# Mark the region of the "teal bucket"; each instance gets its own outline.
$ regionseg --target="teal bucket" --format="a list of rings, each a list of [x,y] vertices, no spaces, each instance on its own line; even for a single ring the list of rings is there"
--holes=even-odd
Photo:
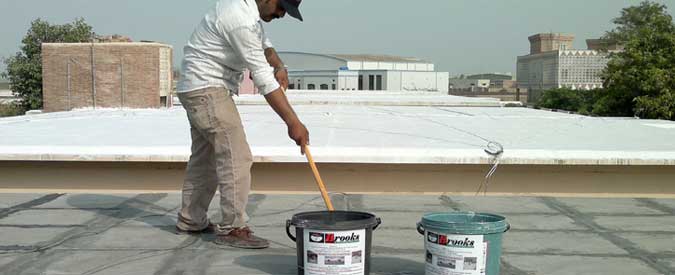
[[[509,230],[510,226],[502,216],[482,213],[456,212],[426,214],[417,225],[417,231],[425,237],[425,258],[426,262],[425,275],[455,274],[478,275],[499,275],[502,238],[502,234]]]

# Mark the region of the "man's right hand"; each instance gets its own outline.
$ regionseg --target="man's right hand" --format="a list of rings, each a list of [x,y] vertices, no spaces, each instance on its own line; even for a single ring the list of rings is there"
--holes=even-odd
[[[297,145],[301,147],[301,154],[304,155],[305,153],[305,145],[309,145],[309,133],[305,126],[298,120],[297,122],[288,124],[288,134],[291,139],[295,141]]]

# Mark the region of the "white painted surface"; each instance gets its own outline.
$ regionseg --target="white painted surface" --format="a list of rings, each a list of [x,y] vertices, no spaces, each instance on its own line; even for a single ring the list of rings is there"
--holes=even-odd
[[[486,164],[491,158],[483,151],[488,139],[498,142],[504,146],[503,164],[594,165],[675,165],[675,123],[668,121],[627,119],[623,118],[594,118],[521,108],[423,106],[442,97],[394,94],[388,95],[353,92],[337,97],[327,93],[311,95],[311,92],[297,92],[290,96],[297,112],[310,131],[313,153],[318,162],[461,164]],[[181,107],[160,110],[84,110],[0,119],[0,160],[164,161],[186,161],[189,154],[189,135],[187,119]],[[286,135],[286,127],[259,96],[240,96],[237,100],[256,162],[305,162],[299,150]],[[466,98],[445,96],[446,104],[494,104],[499,107],[497,100],[474,101]],[[390,102],[367,101],[371,98],[388,98]],[[391,102],[413,106],[389,106]]]
[[[401,90],[414,91],[435,91],[447,93],[448,91],[448,83],[447,85],[448,73],[446,72],[429,72],[409,71],[401,72],[402,78]],[[441,83],[437,82],[438,78],[442,78],[447,79]]]
[[[358,90],[358,71],[346,71],[334,70],[332,71],[289,71],[289,84],[293,84],[288,89],[295,90],[299,90],[301,89],[308,90],[310,86],[308,85],[314,85],[315,89],[313,90],[321,90],[321,85],[326,85],[327,89],[324,90]]]
[[[13,101],[17,99],[13,94],[11,90],[0,90],[0,102],[9,102]]]

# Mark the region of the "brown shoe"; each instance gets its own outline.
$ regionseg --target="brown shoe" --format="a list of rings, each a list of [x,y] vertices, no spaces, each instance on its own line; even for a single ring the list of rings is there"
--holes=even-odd
[[[209,223],[206,228],[205,228],[201,230],[183,230],[179,228],[178,227],[177,225],[175,228],[175,233],[179,235],[193,235],[208,234],[212,234],[216,232],[216,226],[213,224],[209,222]]]
[[[228,234],[224,235],[217,235],[214,241],[215,244],[247,249],[261,249],[269,247],[269,242],[266,240],[259,237],[255,236],[249,227],[241,227],[243,228],[232,229]]]

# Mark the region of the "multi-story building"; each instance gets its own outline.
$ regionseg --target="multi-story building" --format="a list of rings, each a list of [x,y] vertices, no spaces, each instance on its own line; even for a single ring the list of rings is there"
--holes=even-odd
[[[607,43],[602,43],[598,39],[587,40],[589,50],[577,50],[572,47],[574,36],[558,34],[539,34],[529,37],[531,50],[529,55],[517,57],[517,81],[519,88],[528,90],[528,102],[536,101],[541,95],[543,91],[554,88],[567,88],[589,90],[602,87],[601,73],[607,65],[608,57],[607,50],[619,49],[616,47],[605,47]]]

